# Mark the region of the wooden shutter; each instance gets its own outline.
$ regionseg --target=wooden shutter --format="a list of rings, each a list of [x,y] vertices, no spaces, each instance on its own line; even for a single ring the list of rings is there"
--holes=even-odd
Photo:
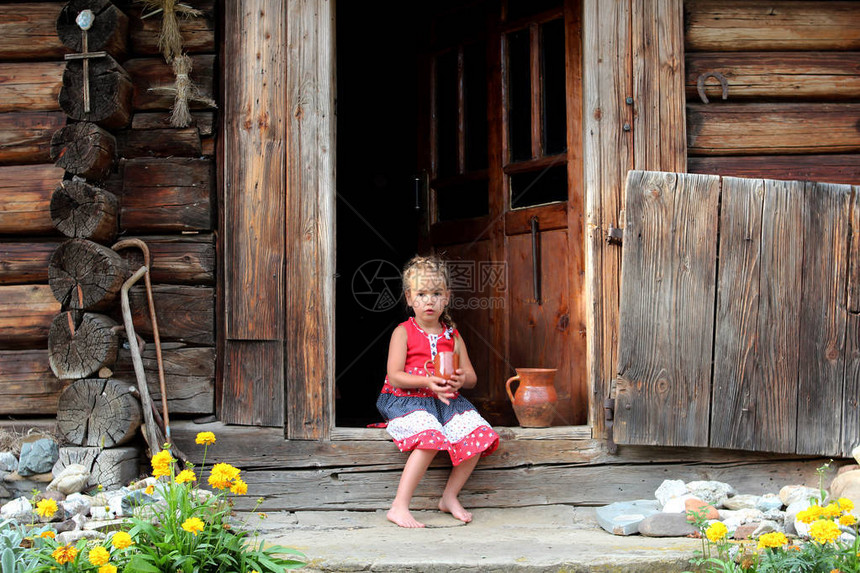
[[[715,447],[804,454],[847,456],[858,440],[857,428],[860,362],[857,316],[858,271],[849,254],[860,252],[849,231],[857,212],[851,186],[650,172],[630,172],[627,188],[627,219],[624,237],[615,437],[617,443]]]

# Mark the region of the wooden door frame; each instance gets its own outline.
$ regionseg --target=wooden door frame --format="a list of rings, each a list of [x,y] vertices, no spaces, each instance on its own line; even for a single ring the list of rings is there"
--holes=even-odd
[[[287,439],[329,440],[333,431],[335,222],[334,0],[246,0],[225,11],[224,92],[222,155],[221,283],[219,341],[221,368],[221,418],[229,408],[238,423],[260,424],[253,402],[227,408],[228,400],[263,389],[284,392],[283,416]],[[598,436],[604,427],[603,406],[615,368],[621,251],[605,242],[608,227],[621,225],[623,187],[628,169],[686,171],[686,148],[683,70],[683,0],[620,0],[616,2],[582,0],[582,160],[585,203],[585,303],[590,423]],[[260,317],[274,320],[270,330],[259,331]],[[250,358],[264,361],[259,367],[238,367]],[[265,256],[266,264],[246,264],[255,256]],[[247,263],[235,273],[237,261]]]

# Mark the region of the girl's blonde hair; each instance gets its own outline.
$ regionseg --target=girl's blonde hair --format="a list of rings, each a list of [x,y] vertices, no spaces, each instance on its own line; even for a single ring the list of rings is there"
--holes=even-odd
[[[416,255],[410,260],[406,264],[402,273],[404,293],[408,293],[415,282],[419,272],[429,273],[437,275],[441,278],[445,290],[450,291],[450,278],[448,269],[445,261],[435,255],[425,256]],[[451,317],[446,306],[442,313],[440,320],[448,328],[457,328]]]

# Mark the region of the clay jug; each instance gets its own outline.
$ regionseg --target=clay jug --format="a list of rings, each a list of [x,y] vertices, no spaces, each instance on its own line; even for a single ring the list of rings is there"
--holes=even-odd
[[[517,375],[512,377],[506,381],[506,389],[513,406],[516,417],[522,427],[550,427],[554,416],[557,395],[554,385],[554,377],[557,369],[541,368],[516,368]],[[514,381],[520,381],[515,393],[512,393],[510,384]]]

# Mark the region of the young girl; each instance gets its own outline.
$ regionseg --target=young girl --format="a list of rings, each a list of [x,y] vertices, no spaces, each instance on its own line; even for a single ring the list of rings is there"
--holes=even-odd
[[[473,388],[478,380],[463,341],[446,311],[450,296],[448,274],[444,263],[435,257],[415,257],[407,264],[403,274],[404,290],[407,302],[414,312],[414,316],[397,326],[392,335],[388,357],[386,381],[377,402],[380,413],[388,420],[387,429],[401,451],[412,451],[405,465],[393,503],[387,514],[389,520],[402,527],[425,527],[409,512],[409,504],[417,486],[438,451],[447,451],[454,466],[438,505],[439,509],[466,523],[473,517],[459,502],[458,495],[477,464],[479,457],[491,454],[498,446],[499,436],[477,412],[472,404],[458,393],[461,388]],[[459,367],[449,381],[425,370],[425,362],[432,360],[439,351],[453,351],[459,354]]]

